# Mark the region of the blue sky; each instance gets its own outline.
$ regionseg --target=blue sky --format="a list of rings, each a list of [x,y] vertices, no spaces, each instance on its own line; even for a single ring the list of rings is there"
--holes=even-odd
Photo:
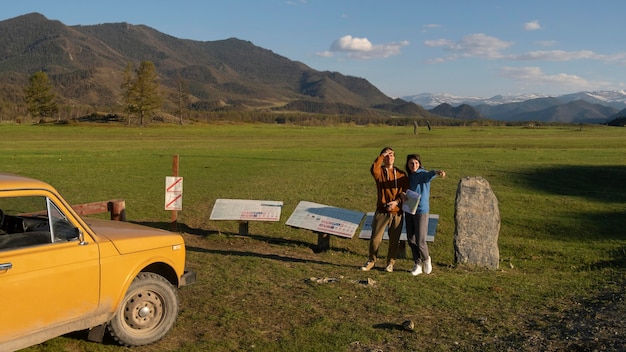
[[[436,0],[195,0],[107,0],[103,1],[81,0],[22,0],[3,2],[0,21],[36,11],[67,25],[86,25],[123,22],[146,25],[177,38],[210,41],[234,37],[244,40],[320,71],[333,71],[366,79],[390,97],[400,97],[423,93],[446,93],[463,96],[485,97],[534,93],[556,95],[585,91],[626,89],[626,19],[626,1],[620,0]]]

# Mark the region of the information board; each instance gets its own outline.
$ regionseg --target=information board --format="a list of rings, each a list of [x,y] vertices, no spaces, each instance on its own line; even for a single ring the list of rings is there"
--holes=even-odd
[[[360,239],[370,239],[372,232],[372,224],[374,212],[367,212],[364,223],[359,236]],[[430,242],[434,242],[434,239],[439,219],[439,214],[429,214],[428,231],[426,241]],[[406,241],[407,239],[406,224],[404,224],[400,240]],[[383,236],[384,241],[389,239],[388,234],[386,229]]]
[[[268,221],[279,221],[283,204],[283,201],[255,200],[229,199],[217,199],[210,216],[210,220],[223,220]]]
[[[356,211],[305,201],[300,201],[298,205],[287,221],[285,225],[307,229],[318,232],[349,238],[353,237],[364,216],[363,212]]]

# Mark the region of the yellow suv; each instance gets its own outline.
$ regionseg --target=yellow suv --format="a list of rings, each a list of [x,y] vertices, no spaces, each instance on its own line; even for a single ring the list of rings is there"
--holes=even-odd
[[[73,331],[89,330],[88,340],[101,341],[107,330],[121,345],[132,346],[149,344],[158,341],[173,327],[179,311],[178,288],[195,282],[195,273],[185,271],[185,245],[182,236],[175,233],[124,222],[80,217],[52,186],[42,181],[15,175],[0,173],[0,351],[11,351],[27,347]]]

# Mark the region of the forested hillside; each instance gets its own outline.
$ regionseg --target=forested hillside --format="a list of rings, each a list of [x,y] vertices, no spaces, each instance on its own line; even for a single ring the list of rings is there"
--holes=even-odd
[[[191,115],[199,116],[218,113],[260,111],[266,113],[273,111],[372,116],[379,118],[433,118],[430,113],[416,104],[388,97],[365,79],[343,75],[337,72],[321,72],[243,40],[235,38],[205,42],[179,39],[157,31],[147,26],[124,23],[114,23],[84,26],[67,26],[58,21],[50,20],[40,14],[34,13],[0,22],[0,111],[5,116],[24,116],[23,91],[30,75],[40,70],[48,74],[59,100],[61,118],[75,118],[96,112],[117,114],[123,112],[121,87],[125,67],[129,62],[136,66],[143,61],[152,61],[157,69],[163,102],[162,113],[172,113],[175,109],[174,95],[182,88],[190,100],[186,107]]]

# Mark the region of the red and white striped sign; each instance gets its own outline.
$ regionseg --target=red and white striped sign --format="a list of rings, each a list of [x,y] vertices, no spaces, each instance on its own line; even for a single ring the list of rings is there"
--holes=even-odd
[[[165,201],[165,210],[182,210],[183,177],[167,176],[166,178]]]

